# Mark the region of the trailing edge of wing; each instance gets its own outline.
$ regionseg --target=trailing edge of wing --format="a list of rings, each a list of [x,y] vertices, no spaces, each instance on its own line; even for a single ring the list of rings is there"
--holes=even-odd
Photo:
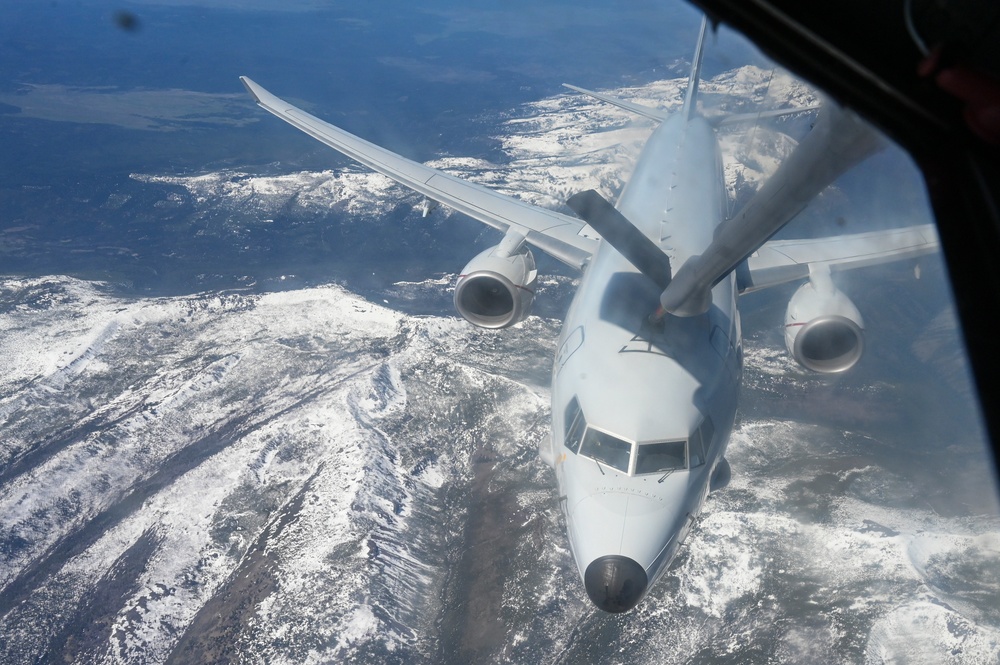
[[[529,243],[572,267],[581,268],[591,256],[598,241],[579,235],[585,224],[570,216],[531,205],[408,159],[371,143],[317,118],[275,96],[247,77],[241,76],[241,80],[259,106],[307,134],[366,166],[430,198],[504,232],[511,228],[523,233]]]
[[[939,247],[938,235],[932,224],[880,231],[806,240],[771,240],[746,259],[746,271],[737,269],[741,294],[808,277],[810,264],[825,264],[832,270],[847,270],[914,258],[937,251]]]
[[[755,122],[764,118],[771,118],[797,114],[821,109],[821,105],[808,106],[788,109],[776,109],[754,113],[740,114],[709,118],[708,121],[715,127],[720,127],[749,122]]]
[[[661,122],[666,120],[669,115],[667,111],[661,110],[625,101],[612,96],[600,93],[564,83],[562,85],[567,88],[630,111],[648,118]]]

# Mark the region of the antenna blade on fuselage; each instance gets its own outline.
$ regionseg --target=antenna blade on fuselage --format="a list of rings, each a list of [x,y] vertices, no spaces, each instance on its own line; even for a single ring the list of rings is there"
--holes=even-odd
[[[666,289],[671,279],[671,264],[668,256],[595,190],[587,190],[571,196],[567,204],[579,217],[585,221],[644,275],[648,277],[662,290]]]

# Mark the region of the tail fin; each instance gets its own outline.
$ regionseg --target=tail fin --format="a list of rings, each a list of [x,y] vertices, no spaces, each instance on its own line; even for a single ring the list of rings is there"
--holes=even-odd
[[[700,75],[705,37],[707,32],[708,20],[706,15],[703,19],[697,44],[693,60],[692,69],[689,76],[689,81],[682,111],[686,120],[690,120],[695,115],[696,99],[698,86]]]
[[[703,49],[708,23],[707,17],[704,17],[702,23],[683,105],[682,112],[686,120],[690,120],[695,114],[696,99],[702,61]],[[619,99],[564,83],[564,87],[568,88],[657,121],[665,121],[669,114],[665,111],[644,106]],[[730,122],[740,122],[745,119],[741,118]]]

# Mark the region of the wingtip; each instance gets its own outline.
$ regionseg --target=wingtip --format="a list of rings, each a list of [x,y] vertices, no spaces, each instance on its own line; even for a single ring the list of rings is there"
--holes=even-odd
[[[241,82],[257,103],[261,102],[260,101],[260,97],[256,89],[260,87],[247,76],[238,76]]]

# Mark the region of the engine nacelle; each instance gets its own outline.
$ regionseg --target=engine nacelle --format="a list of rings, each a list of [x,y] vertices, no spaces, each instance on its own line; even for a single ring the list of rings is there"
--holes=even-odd
[[[800,287],[793,296],[787,308],[785,318],[785,340],[788,351],[802,366],[813,371],[824,373],[834,373],[848,370],[860,360],[864,350],[863,320],[859,311],[850,299],[833,285],[827,272],[816,272],[810,276],[810,281]]]
[[[524,245],[522,236],[515,236],[505,238],[500,245],[486,250],[475,257],[464,269],[456,285],[454,296],[455,307],[464,318],[476,326],[494,329],[506,327],[522,320],[528,316],[533,301],[537,272],[533,255]]]

